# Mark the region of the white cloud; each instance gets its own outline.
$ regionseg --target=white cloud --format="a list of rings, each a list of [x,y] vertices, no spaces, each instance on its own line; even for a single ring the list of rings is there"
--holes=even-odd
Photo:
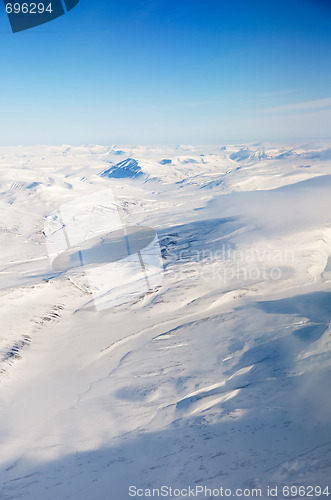
[[[268,108],[261,111],[263,113],[296,112],[310,110],[325,109],[331,107],[331,97],[327,98],[309,101],[285,105],[274,107]]]

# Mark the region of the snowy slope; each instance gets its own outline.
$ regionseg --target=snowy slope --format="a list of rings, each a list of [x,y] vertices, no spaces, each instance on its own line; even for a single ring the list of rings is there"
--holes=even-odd
[[[330,486],[331,446],[330,352],[331,296],[331,165],[330,144],[322,143],[303,145],[256,145],[152,147],[109,146],[0,148],[0,205],[1,215],[0,290],[1,298],[0,333],[1,499],[52,500],[76,499],[130,499],[128,487],[158,488],[165,484],[174,488],[202,485],[212,488],[261,488],[262,498],[267,498],[267,486],[314,485]],[[70,201],[108,188],[112,190],[122,222],[156,229],[163,255],[164,275],[161,284],[145,295],[101,312],[91,307],[91,298],[84,274],[52,270],[43,233],[45,217]]]

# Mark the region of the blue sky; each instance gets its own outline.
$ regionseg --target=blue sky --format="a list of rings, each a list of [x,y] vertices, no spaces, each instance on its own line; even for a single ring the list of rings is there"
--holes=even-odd
[[[242,141],[287,140],[298,138],[330,137],[331,112],[331,2],[324,0],[232,0],[228,2],[221,0],[123,0],[80,0],[79,4],[68,14],[43,26],[12,35],[3,4],[0,11],[0,144],[77,144],[94,143],[175,144],[184,143],[213,144]]]

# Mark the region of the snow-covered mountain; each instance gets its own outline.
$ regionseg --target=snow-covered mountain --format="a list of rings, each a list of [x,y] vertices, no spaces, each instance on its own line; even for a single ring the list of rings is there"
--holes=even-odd
[[[168,498],[184,498],[187,487],[228,488],[234,498],[238,488],[261,491],[260,498],[268,499],[268,488],[278,487],[278,498],[287,498],[283,486],[304,486],[304,498],[310,498],[308,486],[321,487],[321,499],[331,492],[331,400],[329,395],[331,354],[331,159],[329,143],[318,142],[306,145],[243,144],[210,147],[180,146],[176,147],[110,146],[0,148],[0,204],[1,216],[0,289],[1,297],[0,334],[1,499],[35,500],[123,500],[131,497],[129,487],[141,488],[145,499],[149,489],[165,486],[179,489]],[[132,295],[125,303],[102,311],[95,310],[84,268],[62,272],[51,267],[44,232],[45,218],[55,211],[63,215],[64,205],[107,189],[112,191],[119,216],[125,226],[154,228],[163,254],[163,281],[141,296]],[[207,492],[199,498],[217,498],[216,492]],[[116,279],[109,281],[109,290],[120,286]]]
[[[115,165],[113,165],[105,170],[100,174],[102,177],[117,178],[135,178],[139,176],[143,175],[143,173],[140,166],[139,166],[137,161],[131,158],[126,159],[120,162]]]

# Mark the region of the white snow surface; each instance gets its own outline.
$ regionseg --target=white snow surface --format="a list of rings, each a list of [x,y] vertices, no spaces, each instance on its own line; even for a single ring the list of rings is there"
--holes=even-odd
[[[319,142],[307,144],[250,144],[223,146],[146,147],[142,146],[22,147],[0,148],[0,295],[0,423],[1,500],[128,500],[130,484],[146,490],[166,485],[179,489],[203,484],[209,488],[261,488],[262,498],[267,499],[267,486],[297,485],[331,487],[331,376],[331,143]],[[163,254],[164,276],[157,288],[118,306],[101,311],[95,310],[83,272],[56,272],[51,267],[43,232],[45,218],[72,200],[111,188],[123,224],[155,228]]]

